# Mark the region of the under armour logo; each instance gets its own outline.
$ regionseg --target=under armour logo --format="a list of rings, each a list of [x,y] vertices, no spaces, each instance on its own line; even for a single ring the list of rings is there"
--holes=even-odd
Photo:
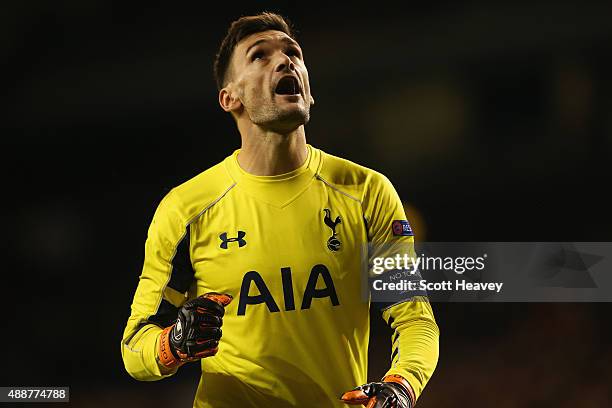
[[[234,238],[227,238],[227,232],[225,232],[219,235],[219,237],[221,240],[220,248],[224,249],[228,249],[228,243],[231,242],[238,242],[240,248],[246,245],[246,241],[242,238],[244,238],[246,234],[246,232],[242,231],[238,231],[238,236]]]
[[[341,217],[337,215],[336,220],[332,221],[331,216],[331,211],[328,209],[324,209],[325,214],[324,221],[327,226],[332,230],[332,236],[328,239],[327,244],[328,248],[332,251],[339,251],[341,244],[340,240],[336,237],[336,226],[341,223]]]

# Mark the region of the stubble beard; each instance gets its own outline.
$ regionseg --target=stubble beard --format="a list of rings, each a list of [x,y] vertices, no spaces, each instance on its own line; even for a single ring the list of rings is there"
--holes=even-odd
[[[283,134],[291,132],[303,125],[307,124],[310,118],[310,111],[309,106],[305,106],[301,105],[282,108],[271,102],[261,104],[249,112],[250,117],[252,122],[262,128]]]

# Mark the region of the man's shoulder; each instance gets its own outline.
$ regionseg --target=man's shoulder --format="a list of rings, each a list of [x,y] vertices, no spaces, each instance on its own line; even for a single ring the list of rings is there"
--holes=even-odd
[[[203,171],[194,177],[173,188],[168,195],[173,197],[172,201],[177,210],[182,214],[182,218],[188,221],[196,217],[207,208],[219,200],[232,188],[235,183],[228,173],[225,166],[225,160]]]
[[[344,158],[340,157],[321,151],[322,157],[322,164],[318,174],[320,179],[331,186],[356,198],[361,200],[364,194],[365,190],[374,184],[385,183],[387,179],[384,175],[377,171]]]

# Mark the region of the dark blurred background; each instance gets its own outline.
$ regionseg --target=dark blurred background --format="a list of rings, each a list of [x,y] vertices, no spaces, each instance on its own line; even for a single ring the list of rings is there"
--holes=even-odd
[[[239,146],[239,136],[229,116],[219,109],[212,73],[212,59],[229,23],[239,16],[267,9],[285,14],[298,26],[316,102],[306,134],[311,145],[379,170],[389,177],[403,198],[421,241],[612,241],[609,191],[612,153],[611,4],[560,1],[534,4],[453,1],[388,7],[305,2],[293,5],[231,2],[194,4],[77,0],[60,2],[28,1],[5,4],[0,14],[2,70],[2,149],[3,301],[8,318],[2,328],[3,367],[0,385],[71,385],[72,406],[190,406],[198,379],[198,367],[183,368],[177,376],[157,383],[138,383],[125,373],[120,356],[120,340],[140,271],[147,228],[159,200],[172,188],[221,160]],[[612,359],[608,304],[482,304],[434,304],[442,335],[439,365],[420,402],[420,407],[609,407]],[[372,313],[371,381],[384,374],[390,355],[390,333],[377,313]]]

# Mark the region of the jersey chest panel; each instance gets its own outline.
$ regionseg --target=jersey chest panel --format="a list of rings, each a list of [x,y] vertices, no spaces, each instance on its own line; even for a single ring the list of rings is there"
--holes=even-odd
[[[264,284],[275,299],[282,299],[290,286],[294,292],[296,308],[300,308],[304,293],[313,274],[321,275],[322,267],[329,271],[339,297],[359,297],[360,283],[359,275],[362,244],[367,240],[361,207],[359,202],[320,183],[313,183],[305,192],[284,207],[275,206],[254,198],[237,188],[203,214],[191,227],[191,254],[196,279],[198,295],[211,291],[228,293],[238,297],[246,277]],[[258,285],[250,281],[250,293],[259,294]],[[316,288],[325,287],[325,279],[318,275]],[[281,310],[284,302],[278,301]]]

